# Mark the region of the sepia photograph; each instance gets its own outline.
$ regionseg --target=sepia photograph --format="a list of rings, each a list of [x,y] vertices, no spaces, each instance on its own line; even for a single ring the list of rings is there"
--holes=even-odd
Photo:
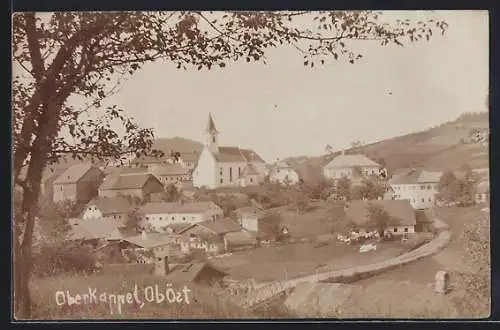
[[[129,320],[167,320],[394,319],[485,319],[491,315],[489,112],[489,18],[487,10],[364,11],[279,11],[98,11],[16,12],[12,14],[12,254],[12,317],[14,321]]]

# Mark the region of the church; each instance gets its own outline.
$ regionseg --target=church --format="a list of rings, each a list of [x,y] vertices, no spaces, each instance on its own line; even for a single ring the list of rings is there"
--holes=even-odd
[[[193,185],[196,187],[205,187],[211,189],[222,187],[242,186],[257,185],[263,182],[266,170],[265,161],[256,153],[252,150],[231,146],[219,146],[219,133],[216,128],[211,114],[209,114],[208,122],[205,134],[206,135],[205,144],[198,160],[198,164],[193,173]]]

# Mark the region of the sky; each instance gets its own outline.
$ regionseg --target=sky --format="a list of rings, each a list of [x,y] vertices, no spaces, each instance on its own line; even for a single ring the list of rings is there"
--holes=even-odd
[[[486,11],[445,11],[447,12],[393,13],[401,18],[419,19],[423,17],[443,19],[450,25],[444,37],[436,33],[430,40],[399,46],[381,47],[378,43],[364,41],[351,46],[363,54],[363,58],[353,65],[345,61],[330,61],[313,69],[304,67],[302,55],[293,48],[282,48],[274,50],[267,55],[267,65],[241,62],[211,71],[177,70],[173,64],[163,63],[148,64],[122,84],[121,90],[107,101],[122,107],[144,127],[154,128],[156,137],[183,137],[203,142],[209,111],[213,117],[218,130],[220,145],[252,148],[267,161],[293,156],[323,154],[328,143],[335,150],[348,147],[351,142],[357,140],[368,143],[425,129],[440,123],[454,119],[464,112],[475,111],[486,111],[485,102],[488,91],[488,67],[489,45],[488,16]]]

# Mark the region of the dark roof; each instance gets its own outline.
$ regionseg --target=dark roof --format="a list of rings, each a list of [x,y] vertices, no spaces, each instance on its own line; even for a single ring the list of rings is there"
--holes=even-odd
[[[60,174],[60,175],[54,182],[54,184],[71,184],[76,183],[88,172],[93,168],[93,164],[77,164],[73,165]]]
[[[147,182],[152,179],[156,181],[160,184],[162,183],[153,175],[149,173],[115,173],[117,174],[112,174],[106,177],[103,182],[99,188],[101,190],[108,190],[131,189],[142,189]]]
[[[215,125],[215,124],[211,115],[211,113],[209,113],[209,116],[206,131],[209,132],[217,132]]]
[[[203,271],[209,268],[216,271],[222,276],[226,276],[228,274],[211,264],[205,262],[203,263],[190,263],[181,268],[176,269],[169,274],[167,274],[166,279],[173,282],[193,282],[197,281],[200,276],[202,276]]]
[[[141,207],[139,211],[144,214],[153,214],[176,213],[201,213],[215,208],[219,208],[215,203],[211,202],[195,201],[197,202],[183,202],[185,203],[177,202],[151,202]]]
[[[396,225],[416,225],[416,218],[415,211],[408,200],[373,200],[369,201],[363,200],[356,200],[348,203],[345,209],[346,216],[352,220],[356,225],[361,226],[365,225],[368,220],[368,205],[372,204],[381,206],[390,216],[390,223]]]
[[[101,212],[104,216],[112,214],[123,213],[127,213],[133,211],[135,208],[129,201],[126,197],[118,196],[116,197],[100,197],[96,198],[88,203],[87,206],[95,205]]]

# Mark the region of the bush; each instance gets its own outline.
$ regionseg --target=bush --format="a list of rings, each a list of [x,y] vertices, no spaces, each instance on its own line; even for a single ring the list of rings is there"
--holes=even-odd
[[[52,276],[66,273],[79,274],[88,274],[94,272],[96,269],[96,258],[91,247],[82,245],[75,243],[63,243],[61,244],[57,244],[42,246],[39,252],[34,253],[33,267],[35,276],[41,277]]]

